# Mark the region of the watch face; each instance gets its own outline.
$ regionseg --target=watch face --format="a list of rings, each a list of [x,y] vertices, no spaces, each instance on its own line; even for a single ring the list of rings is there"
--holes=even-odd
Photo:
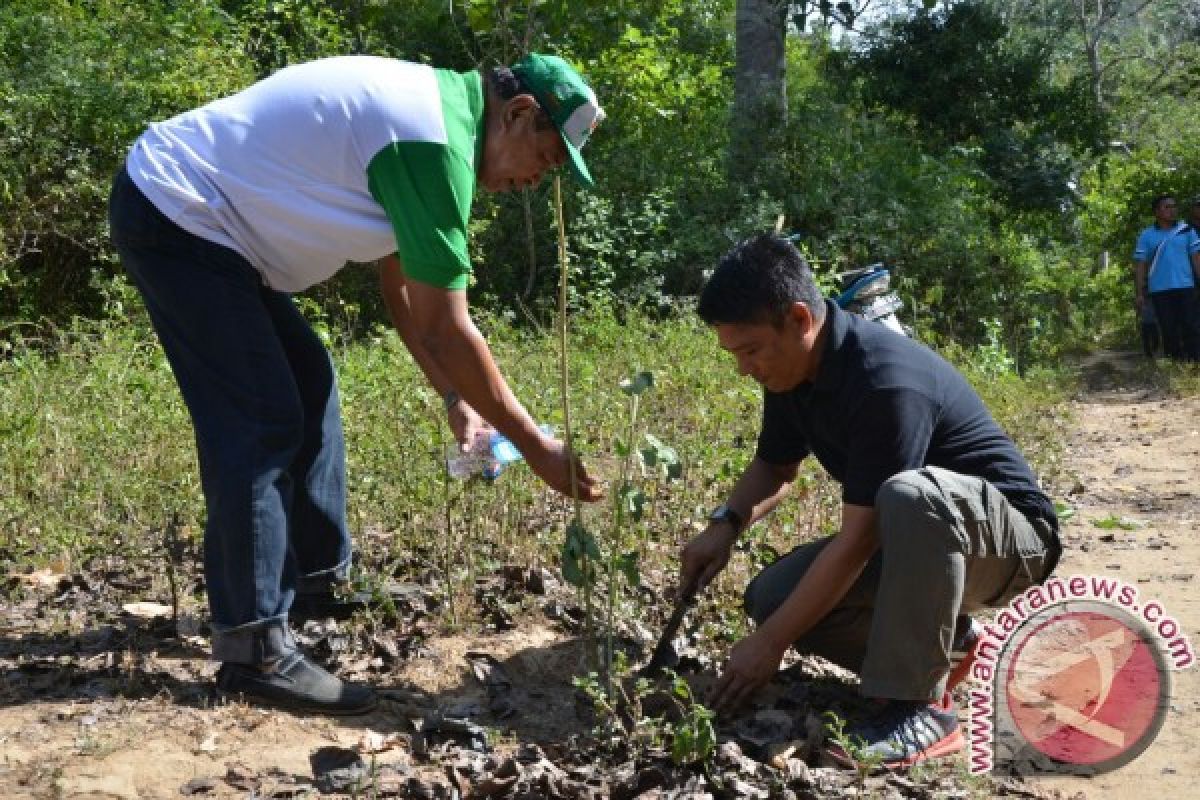
[[[741,516],[726,505],[723,504],[713,511],[710,517],[710,521],[726,521],[732,524],[735,529],[740,529],[742,525],[742,520]]]

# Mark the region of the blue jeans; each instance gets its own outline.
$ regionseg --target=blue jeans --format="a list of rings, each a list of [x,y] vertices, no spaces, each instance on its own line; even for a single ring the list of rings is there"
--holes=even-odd
[[[273,660],[292,647],[286,616],[297,592],[320,592],[346,576],[352,550],[345,517],[345,453],[336,381],[329,353],[295,307],[289,295],[268,289],[253,266],[235,251],[186,232],[160,213],[122,169],[116,177],[110,200],[111,234],[125,268],[140,292],[191,415],[207,512],[204,539],[204,567],[213,625],[213,656],[216,660],[250,664]]]

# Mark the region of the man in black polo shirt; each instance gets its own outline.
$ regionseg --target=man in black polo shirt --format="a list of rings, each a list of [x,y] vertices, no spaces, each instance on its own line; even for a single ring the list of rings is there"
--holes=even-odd
[[[681,587],[704,586],[724,567],[739,533],[772,510],[789,490],[802,460],[811,453],[843,488],[841,524],[836,535],[802,545],[757,576],[746,590],[747,607],[757,629],[734,646],[712,697],[717,708],[738,704],[773,677],[788,646],[821,655],[861,675],[863,696],[876,699],[875,712],[849,726],[889,766],[901,766],[961,749],[965,743],[947,691],[967,670],[951,670],[951,652],[970,649],[979,637],[969,612],[1002,604],[1051,573],[1061,551],[1054,508],[1025,461],[960,373],[927,347],[842,310],[821,296],[806,261],[788,241],[764,234],[742,242],[725,256],[703,291],[698,312],[714,328],[721,346],[735,357],[739,374],[753,376],[764,388],[763,421],[755,457],[706,528],[681,553]],[[844,762],[849,757],[835,748],[831,753]]]

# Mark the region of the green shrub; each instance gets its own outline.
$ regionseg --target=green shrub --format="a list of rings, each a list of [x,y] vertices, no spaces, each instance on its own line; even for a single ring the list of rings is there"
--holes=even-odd
[[[247,84],[253,78],[240,54],[240,43],[230,20],[212,2],[144,3],[121,0],[12,0],[0,6],[0,255],[0,320],[68,319],[75,314],[98,315],[102,310],[102,290],[117,267],[106,234],[106,204],[112,177],[130,144],[149,122],[169,116]]]

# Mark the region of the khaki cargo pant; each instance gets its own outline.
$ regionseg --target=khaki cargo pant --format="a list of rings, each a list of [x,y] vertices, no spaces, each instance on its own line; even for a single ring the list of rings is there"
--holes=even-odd
[[[882,485],[876,497],[877,527],[880,548],[839,604],[794,645],[799,651],[820,655],[860,675],[864,696],[935,702],[941,699],[950,664],[949,655],[957,618],[982,608],[1001,606],[1037,582],[1044,581],[1058,556],[1057,536],[1049,523],[1039,520],[1033,523],[1011,506],[1005,497],[986,480],[931,466],[898,474]],[[759,625],[782,604],[830,538],[803,544],[758,574],[744,594],[748,613]]]

